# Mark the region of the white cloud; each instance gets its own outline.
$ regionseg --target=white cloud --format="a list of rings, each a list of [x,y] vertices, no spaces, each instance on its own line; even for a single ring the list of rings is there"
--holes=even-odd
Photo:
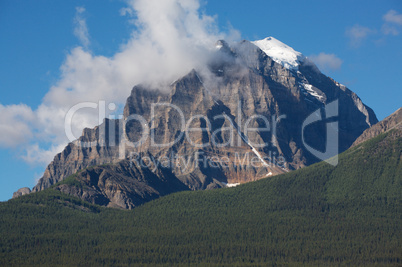
[[[397,28],[388,24],[383,24],[382,28],[381,29],[382,33],[385,35],[392,35],[396,36],[399,35],[399,32]]]
[[[365,27],[357,24],[352,27],[347,28],[345,33],[350,39],[350,45],[355,48],[357,48],[361,46],[363,42],[368,36],[373,34],[382,33],[382,38],[373,42],[378,43],[383,43],[385,40],[384,36],[389,35],[396,36],[400,34],[400,28],[402,25],[402,14],[401,14],[394,10],[389,10],[383,17],[384,22],[379,32],[378,30]]]
[[[310,58],[321,70],[328,71],[341,69],[340,68],[342,64],[344,62],[334,54],[328,54],[321,52],[323,53],[321,53],[317,55],[313,55],[309,56],[309,60]]]
[[[399,14],[397,11],[393,10],[389,10],[383,17],[384,21],[387,22],[397,24],[402,26],[402,14]]]
[[[121,8],[120,11],[120,15],[123,16],[129,15],[132,16],[134,12],[133,13],[133,9],[126,7],[125,8]]]
[[[24,158],[27,162],[41,164],[47,162],[68,143],[64,127],[65,115],[70,108],[78,103],[88,101],[96,103],[101,100],[107,100],[106,104],[113,102],[122,108],[133,86],[140,83],[147,83],[156,86],[170,82],[189,72],[193,68],[199,68],[205,65],[210,50],[214,49],[214,43],[219,39],[225,39],[224,35],[217,30],[214,17],[199,13],[200,4],[198,0],[130,0],[122,13],[130,20],[134,18],[137,28],[132,33],[130,40],[121,46],[120,50],[110,57],[95,54],[87,49],[90,42],[86,22],[83,16],[86,8],[80,7],[76,8],[75,27],[74,32],[84,47],[79,46],[72,49],[60,68],[61,75],[58,81],[51,87],[38,108],[33,111],[25,105],[7,106],[0,106],[3,116],[0,120],[0,146],[14,146],[31,141]],[[99,124],[98,109],[86,109],[80,111],[74,116],[72,129],[77,138],[84,127],[93,127]]]
[[[1,135],[0,140],[0,147],[14,147],[21,144],[27,143],[33,135],[32,129],[32,125],[35,121],[35,116],[31,108],[24,104],[4,106],[0,104],[0,131]]]
[[[76,7],[76,15],[74,19],[75,29],[74,27],[74,32],[75,36],[79,39],[80,43],[85,47],[88,47],[90,43],[88,30],[85,18],[83,17],[83,13],[86,11],[84,7]]]
[[[350,27],[346,30],[346,34],[350,39],[350,44],[351,46],[356,48],[360,47],[364,39],[365,40],[366,39],[368,35],[375,33],[376,31],[367,27],[365,27],[357,24],[352,27]]]
[[[392,35],[396,36],[400,33],[397,27],[400,26],[402,26],[402,14],[398,14],[398,12],[394,10],[389,10],[383,17],[383,19],[385,22],[382,27],[381,30],[384,35]]]
[[[34,143],[34,144],[29,145],[26,150],[26,154],[22,156],[23,160],[32,165],[38,165],[45,166],[51,162],[56,154],[63,150],[66,147],[63,145],[51,145],[51,147],[46,149],[41,148],[38,143]]]

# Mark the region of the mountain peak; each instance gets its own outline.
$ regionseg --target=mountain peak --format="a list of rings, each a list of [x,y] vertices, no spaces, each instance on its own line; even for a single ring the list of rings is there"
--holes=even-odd
[[[315,149],[325,151],[327,136],[323,122],[315,123],[304,130],[304,121],[333,101],[339,99],[339,132],[337,148],[341,152],[347,149],[362,132],[377,121],[374,113],[352,92],[321,73],[303,64],[305,56],[272,37],[253,43],[246,40],[231,45],[219,40],[208,64],[211,73],[193,70],[171,84],[170,91],[153,89],[146,86],[135,86],[127,100],[122,120],[106,120],[99,127],[88,131],[76,142],[71,143],[63,152],[57,155],[35,187],[32,192],[41,191],[90,166],[116,163],[128,159],[141,161],[142,156],[160,162],[168,162],[171,173],[191,190],[211,189],[260,179],[309,165],[323,159],[315,156],[304,144],[308,144]],[[130,182],[130,188],[107,193],[124,194],[115,201],[122,207],[132,207],[128,203],[135,198],[132,192],[143,186]],[[276,130],[246,132],[247,126],[263,129],[257,117],[267,119],[266,127],[270,128],[268,119],[272,118]],[[149,174],[132,172],[127,174],[138,180],[149,180]],[[229,159],[229,164],[214,164],[211,157]],[[115,184],[124,178],[118,169],[116,173]],[[104,171],[110,175],[113,170],[97,169],[100,176]],[[283,120],[274,120],[282,115],[287,117]],[[79,145],[89,143],[92,147]],[[253,164],[255,158],[260,165]],[[180,163],[185,158],[185,164]]]
[[[252,43],[259,47],[263,51],[276,62],[280,64],[284,67],[291,70],[298,70],[298,67],[305,57],[303,54],[295,50],[291,47],[287,45],[273,37],[268,37],[261,40],[253,41]]]
[[[215,45],[216,47],[216,49],[227,48],[229,48],[229,46],[225,40],[218,40]]]

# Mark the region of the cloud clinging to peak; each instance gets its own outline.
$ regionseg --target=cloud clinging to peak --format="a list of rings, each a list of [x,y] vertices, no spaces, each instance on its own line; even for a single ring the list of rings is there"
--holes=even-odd
[[[94,54],[90,49],[90,37],[86,21],[84,16],[86,11],[84,7],[77,7],[73,31],[80,43],[69,52],[60,68],[61,76],[51,87],[36,110],[32,110],[24,104],[4,106],[0,105],[3,114],[11,114],[6,119],[0,119],[0,129],[4,134],[0,138],[0,146],[7,147],[25,144],[26,155],[22,157],[29,163],[45,164],[51,161],[56,152],[60,152],[69,140],[66,136],[64,126],[65,115],[70,108],[78,103],[87,102],[97,103],[101,100],[105,100],[107,104],[112,102],[122,107],[130,93],[132,86],[141,83],[147,83],[156,86],[170,82],[184,75],[193,68],[201,67],[205,62],[216,41],[224,38],[228,35],[220,32],[213,17],[200,12],[200,0],[128,0],[125,7],[115,11],[125,16],[129,22],[133,22],[133,30],[128,41],[122,44],[120,50],[110,57]],[[98,110],[85,109],[80,111],[74,116],[72,128],[74,135],[78,137],[84,127],[93,127],[99,124]],[[14,129],[8,125],[15,125]]]

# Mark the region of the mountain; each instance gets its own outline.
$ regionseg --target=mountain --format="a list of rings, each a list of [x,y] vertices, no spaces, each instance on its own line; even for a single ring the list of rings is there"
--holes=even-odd
[[[75,175],[71,176],[51,187],[68,195],[75,196],[91,203],[111,207],[130,209],[165,195],[176,192],[188,190],[188,187],[172,174],[169,168],[160,168],[158,164],[151,154],[147,154],[152,163],[149,167],[139,165],[137,161],[123,160],[117,163],[101,166],[91,167],[79,172]],[[401,108],[380,122],[368,129],[357,139],[352,147],[364,142],[379,135],[393,130],[397,130],[396,134],[400,134],[401,129]],[[29,188],[23,188],[15,193],[16,197],[30,193]],[[223,187],[228,187],[240,185],[237,183],[228,184],[223,182],[217,182],[216,186]],[[166,176],[171,179],[165,179]]]
[[[0,204],[0,266],[48,265],[53,266],[103,265],[134,266],[275,266],[279,265],[334,266],[344,265],[359,266],[401,266],[402,242],[400,235],[402,228],[402,129],[393,129],[347,150],[339,156],[339,163],[336,167],[323,162],[295,171],[231,188],[175,193],[144,204],[133,211],[103,208],[51,189],[23,196]]]
[[[243,41],[230,46],[224,41],[219,41],[211,55],[207,68],[194,69],[169,85],[169,89],[138,85],[133,88],[124,108],[123,120],[104,119],[104,123],[93,129],[84,129],[82,136],[70,144],[48,165],[44,174],[32,191],[37,193],[88,167],[106,164],[118,164],[123,160],[141,162],[143,155],[151,155],[158,163],[158,169],[165,162],[177,178],[191,190],[218,188],[228,185],[248,182],[298,169],[326,159],[335,154],[324,154],[326,150],[344,151],[368,128],[378,122],[373,111],[362,103],[359,97],[347,88],[321,73],[309,59],[274,38],[270,37],[256,42]],[[336,123],[326,123],[328,119],[336,119]],[[337,137],[329,140],[334,130]],[[124,203],[132,203],[126,199]]]
[[[380,134],[383,133],[387,132],[393,129],[402,129],[402,108],[400,108],[392,114],[363,132],[361,136],[359,136],[353,144],[352,146],[355,146]]]

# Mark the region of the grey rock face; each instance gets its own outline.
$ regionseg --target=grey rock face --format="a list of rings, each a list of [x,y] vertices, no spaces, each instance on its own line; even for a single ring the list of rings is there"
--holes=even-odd
[[[12,198],[16,198],[21,196],[24,195],[29,194],[31,193],[31,189],[27,187],[22,188],[18,189],[15,193],[14,191]]]
[[[115,144],[119,143],[121,125],[119,120],[111,120],[105,119],[103,124],[92,129],[85,128],[81,137],[77,140],[67,145],[63,151],[55,156],[53,160],[47,167],[43,176],[32,190],[32,192],[35,192],[43,190],[51,186],[69,176],[86,167],[116,162],[119,160],[119,148]]]
[[[339,113],[336,118],[339,124],[339,152],[346,150],[364,130],[377,123],[376,115],[369,107],[365,106],[355,93],[319,72],[315,66],[310,64],[302,64],[297,72],[285,68],[274,61],[256,46],[246,40],[231,47],[222,42],[212,58],[208,73],[204,70],[193,70],[185,76],[172,83],[170,92],[165,92],[142,85],[134,87],[125,105],[123,120],[105,120],[103,124],[93,129],[85,129],[82,136],[75,142],[68,145],[63,152],[57,155],[47,168],[44,175],[33,189],[34,192],[47,188],[68,176],[88,167],[108,163],[118,164],[132,155],[140,155],[148,153],[157,159],[175,158],[175,162],[170,167],[173,176],[178,178],[189,189],[194,190],[221,187],[226,183],[242,183],[267,177],[309,165],[321,160],[317,158],[306,149],[305,142],[318,150],[326,150],[326,121],[317,122],[302,130],[303,123],[309,115],[316,111],[324,110],[325,105],[335,100],[339,101]],[[88,176],[98,177],[95,183],[102,183],[95,193],[76,191],[70,193],[92,201],[125,208],[133,207],[139,203],[130,193],[133,187],[118,185],[144,177],[148,179],[140,170],[136,172],[124,171],[124,179],[117,170],[98,168]],[[257,164],[232,164],[241,161],[248,157],[257,158]],[[214,158],[226,159],[231,163],[226,166],[214,163]],[[103,184],[101,177],[106,177],[113,186],[109,187]],[[195,128],[201,131],[192,131],[187,139],[185,133],[187,128]],[[151,188],[144,187],[143,197],[153,192]],[[246,134],[244,129],[246,125],[257,129]],[[145,128],[149,130],[150,138],[142,139]],[[250,144],[261,144],[266,143],[264,147],[254,149]],[[91,147],[80,146],[84,142],[93,142]],[[265,163],[258,158],[257,154],[265,158]],[[64,186],[60,186],[60,190],[69,191]],[[166,146],[158,146],[154,144],[170,144]],[[201,147],[193,144],[208,144]],[[279,157],[284,164],[278,164]],[[107,192],[101,188],[111,188]],[[100,192],[108,198],[101,197]],[[114,180],[110,177],[120,177]],[[267,118],[266,122],[260,118]],[[264,127],[270,130],[264,131]]]
[[[76,174],[75,178],[81,186],[65,184],[57,185],[54,189],[80,198],[91,203],[115,208],[130,209],[161,196],[180,191],[188,190],[188,188],[172,174],[170,170],[156,167],[148,168],[140,166],[133,161],[123,160],[117,163],[88,168]]]
[[[352,146],[355,146],[361,143],[377,136],[380,134],[387,132],[393,129],[395,129],[402,130],[402,108],[400,108],[392,114],[365,131],[359,136],[353,144]]]

